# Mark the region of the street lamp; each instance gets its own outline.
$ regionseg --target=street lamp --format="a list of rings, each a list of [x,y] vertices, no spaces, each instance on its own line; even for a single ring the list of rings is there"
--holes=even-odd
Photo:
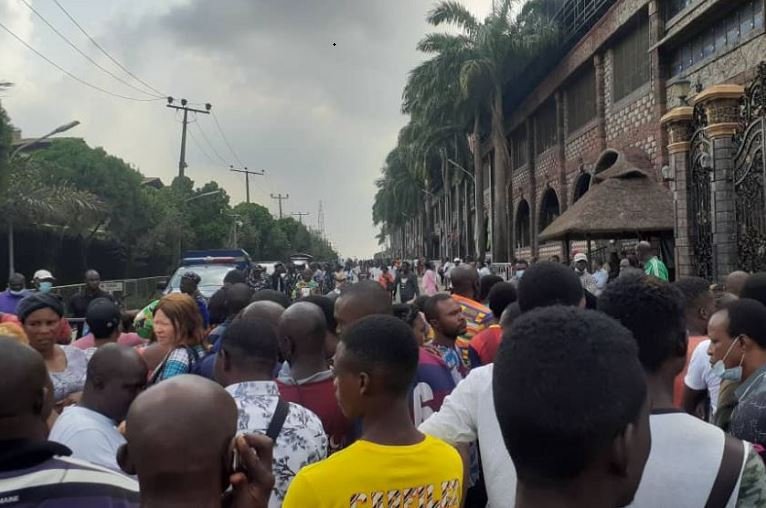
[[[75,127],[81,123],[75,120],[66,124],[59,126],[47,134],[41,137],[17,147],[10,155],[8,161],[11,162],[20,152],[22,150],[54,135],[64,132]],[[8,248],[9,270],[9,277],[15,273],[15,257],[14,234],[13,220],[9,216],[8,221]]]
[[[9,160],[13,160],[22,150],[39,142],[57,134],[62,133],[71,129],[79,125],[81,123],[76,120],[60,126],[56,128],[47,134],[39,138],[35,139],[20,146],[15,149],[11,154]]]

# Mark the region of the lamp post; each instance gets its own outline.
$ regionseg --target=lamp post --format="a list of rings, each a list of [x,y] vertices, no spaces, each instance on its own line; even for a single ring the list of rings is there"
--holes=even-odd
[[[26,143],[16,148],[10,155],[8,160],[11,162],[15,159],[22,150],[50,137],[60,133],[64,132],[73,128],[80,124],[80,122],[76,120],[62,125],[43,136]],[[9,269],[9,277],[15,273],[15,256],[14,233],[14,226],[12,217],[8,217],[8,247]]]

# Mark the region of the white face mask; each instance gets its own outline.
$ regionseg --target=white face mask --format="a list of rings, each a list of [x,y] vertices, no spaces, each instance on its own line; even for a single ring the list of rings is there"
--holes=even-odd
[[[742,365],[744,358],[744,353],[743,353],[739,366],[728,369],[725,366],[725,359],[727,358],[738,339],[735,339],[728,349],[722,360],[717,361],[712,368],[711,372],[722,380],[726,380],[738,382],[742,380]]]

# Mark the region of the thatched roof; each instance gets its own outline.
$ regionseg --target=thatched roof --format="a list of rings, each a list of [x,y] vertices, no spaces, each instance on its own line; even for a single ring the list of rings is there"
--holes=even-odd
[[[672,231],[674,227],[674,211],[673,196],[670,190],[655,181],[646,170],[648,162],[644,157],[609,150],[600,157],[597,166],[606,164],[608,168],[596,175],[593,186],[576,202],[542,232],[539,236],[541,241],[610,238],[633,236],[637,233],[655,233]]]

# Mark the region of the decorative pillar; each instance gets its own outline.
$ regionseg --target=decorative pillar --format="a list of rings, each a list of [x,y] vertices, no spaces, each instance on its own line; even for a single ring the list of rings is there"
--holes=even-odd
[[[692,136],[692,128],[693,108],[688,106],[674,108],[661,118],[661,125],[665,128],[669,142],[667,149],[669,174],[663,176],[669,178],[670,188],[674,196],[674,221],[675,255],[677,277],[685,277],[695,275],[692,260],[692,242],[688,220],[688,185],[690,140]]]
[[[567,210],[569,202],[569,194],[566,169],[566,158],[565,154],[566,142],[565,117],[565,104],[563,91],[558,90],[555,95],[557,114],[557,152],[558,158],[557,162],[559,166],[560,210],[562,214]]]
[[[711,197],[714,271],[717,281],[722,282],[728,274],[737,269],[737,255],[736,224],[734,206],[734,191],[732,179],[733,171],[733,161],[736,150],[734,146],[733,137],[737,130],[740,101],[745,92],[741,85],[722,84],[707,88],[694,97],[694,106],[702,109],[706,117],[706,133],[711,142],[713,165],[711,188]]]
[[[527,167],[529,175],[529,194],[530,216],[530,250],[532,258],[537,256],[538,246],[538,238],[537,219],[538,217],[536,195],[537,197],[536,172],[535,129],[532,117],[528,117],[525,122],[526,130]]]
[[[606,99],[605,72],[603,55],[596,53],[593,58],[593,62],[595,69],[596,104],[597,132],[597,137],[599,152],[603,152],[607,148],[606,139],[606,119],[605,121]]]
[[[667,105],[666,82],[662,66],[659,47],[655,47],[650,52],[650,80],[654,105],[655,117],[663,115],[666,111]],[[649,42],[651,46],[655,46],[664,37],[665,31],[664,17],[660,0],[651,0],[648,5],[649,23]],[[668,138],[667,131],[662,125],[657,125],[657,151],[655,167],[662,167],[668,163],[670,155],[666,147],[670,142]]]

